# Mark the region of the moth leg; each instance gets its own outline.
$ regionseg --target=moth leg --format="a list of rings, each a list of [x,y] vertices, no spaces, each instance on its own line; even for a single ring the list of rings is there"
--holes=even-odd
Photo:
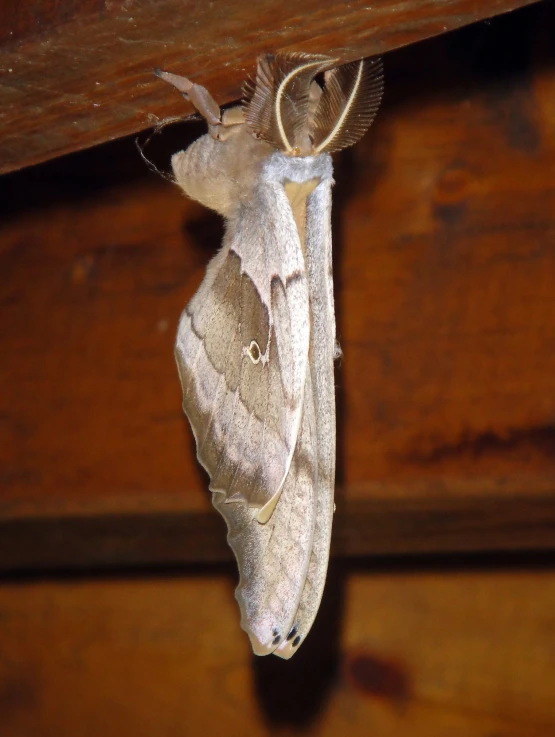
[[[163,71],[159,69],[154,70],[155,75],[172,85],[181,92],[184,96],[208,122],[210,134],[215,138],[218,138],[215,128],[222,125],[220,107],[213,98],[205,87],[192,82],[186,77]]]

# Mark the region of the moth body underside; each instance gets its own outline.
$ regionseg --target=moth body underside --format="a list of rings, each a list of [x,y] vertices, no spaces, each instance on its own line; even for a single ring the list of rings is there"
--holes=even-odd
[[[380,60],[334,68],[334,60],[317,55],[284,54],[260,58],[255,82],[246,84],[244,105],[221,113],[205,88],[164,72],[157,73],[180,89],[209,122],[209,133],[171,158],[176,181],[186,194],[226,217],[223,248],[211,262],[201,286],[181,316],[176,343],[176,358],[183,391],[183,404],[196,440],[198,458],[209,474],[214,506],[228,522],[228,541],[237,558],[240,580],[236,592],[242,623],[256,654],[290,658],[308,633],[318,609],[326,577],[334,502],[335,438],[334,358],[336,351],[330,218],[331,212],[332,161],[329,154],[358,140],[374,119],[383,88]],[[323,87],[314,79],[323,74]]]

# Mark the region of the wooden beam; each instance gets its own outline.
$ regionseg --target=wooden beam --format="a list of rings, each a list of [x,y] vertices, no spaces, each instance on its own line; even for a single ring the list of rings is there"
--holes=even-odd
[[[148,128],[167,116],[186,116],[192,109],[151,74],[155,66],[186,74],[208,86],[216,98],[223,103],[239,97],[241,84],[261,52],[294,49],[331,53],[344,61],[383,52],[535,2],[531,0],[425,0],[400,3],[396,0],[384,0],[369,6],[366,0],[354,0],[349,3],[327,0],[307,0],[300,6],[278,0],[229,0],[225,3],[207,3],[202,0],[145,0],[141,3],[113,2],[99,9],[95,0],[87,0],[79,10],[75,2],[56,4],[67,11],[52,8],[48,2],[33,2],[33,13],[16,9],[22,4],[9,3],[2,17],[4,25],[13,23],[15,44],[4,30],[4,47],[1,57],[2,77],[0,84],[0,174]]]
[[[491,552],[555,550],[555,492],[550,488],[541,493],[526,487],[503,488],[503,497],[485,479],[481,488],[475,481],[466,490],[445,488],[442,494],[423,487],[399,489],[382,484],[379,488],[337,490],[337,510],[334,522],[332,554],[341,558]],[[40,572],[83,569],[89,570],[205,564],[232,560],[232,554],[226,542],[225,524],[214,511],[169,510],[165,512],[104,513],[58,516],[25,516],[0,519],[0,572],[31,571]]]
[[[332,566],[318,617],[309,636],[293,659],[285,663],[274,657],[254,658],[239,622],[239,611],[232,592],[236,577],[222,574],[164,576],[6,583],[0,586],[0,620],[2,624],[2,656],[0,660],[0,733],[9,737],[97,737],[187,737],[202,734],[218,737],[266,737],[277,734],[344,735],[355,737],[406,735],[412,737],[494,737],[550,737],[555,733],[553,653],[555,649],[555,572],[545,564],[508,570],[435,567],[422,571],[410,560],[405,568]]]

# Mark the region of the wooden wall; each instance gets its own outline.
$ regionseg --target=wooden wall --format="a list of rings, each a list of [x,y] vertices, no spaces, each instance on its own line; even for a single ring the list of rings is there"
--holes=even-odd
[[[2,653],[0,660],[0,726],[5,737],[97,737],[178,737],[203,734],[225,737],[302,734],[392,737],[551,737],[555,728],[554,689],[555,576],[550,568],[493,568],[424,567],[421,563],[396,568],[333,569],[320,616],[307,641],[290,662],[271,657],[255,659],[240,627],[233,595],[233,576],[210,574],[4,584],[0,590]]]
[[[334,222],[338,331],[344,355],[337,372],[339,419],[337,512],[332,573],[316,628],[293,661],[253,660],[239,624],[223,524],[213,512],[182,410],[172,348],[179,313],[197,286],[221,236],[221,223],[146,168],[130,138],[2,177],[0,234],[0,570],[0,734],[11,737],[88,735],[289,734],[293,732],[466,737],[549,737],[555,729],[555,577],[552,551],[555,546],[555,71],[552,37],[555,3],[545,2],[387,55],[384,106],[366,139],[336,161]],[[158,166],[166,166],[169,154],[199,135],[201,127],[189,124],[164,129],[145,149]]]

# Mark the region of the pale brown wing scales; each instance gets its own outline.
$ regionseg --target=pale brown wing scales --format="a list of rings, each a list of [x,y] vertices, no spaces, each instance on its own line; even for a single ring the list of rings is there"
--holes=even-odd
[[[210,490],[224,493],[227,498],[242,498],[254,507],[262,508],[278,491],[286,474],[296,436],[296,428],[291,428],[297,408],[291,395],[288,377],[292,369],[283,362],[292,358],[286,337],[281,341],[282,351],[279,356],[274,324],[270,323],[269,310],[262,302],[249,276],[242,271],[241,259],[233,251],[229,250],[208,290],[201,287],[202,299],[191,303],[182,316],[176,346],[176,353],[183,389],[183,407],[191,423],[197,443],[197,455],[211,477]],[[286,336],[290,334],[291,328],[286,321],[280,325]],[[257,347],[256,362],[248,349],[254,342]],[[278,302],[286,298],[281,295],[282,286],[271,290],[278,294]]]
[[[236,593],[241,612],[241,625],[249,635],[254,652],[259,655],[269,654],[285,641],[295,620],[313,546],[313,533],[315,521],[315,495],[318,484],[315,411],[310,379],[305,391],[302,423],[290,468],[274,512],[266,524],[260,524],[255,518],[252,510],[243,505],[226,502],[221,495],[214,495],[213,504],[226,520],[228,527],[228,541],[238,561],[240,580]]]
[[[317,437],[316,447],[318,475],[314,498],[314,512],[315,521],[312,548],[305,581],[293,625],[284,641],[276,649],[275,654],[286,659],[295,653],[309,631],[318,611],[323,592],[327,572],[334,504],[336,438],[335,433],[335,391],[334,370],[335,326],[332,269],[331,224],[329,218],[322,218],[320,213],[329,211],[331,207],[331,184],[329,180],[321,182],[308,198],[306,213],[306,252],[307,274],[310,287],[312,323],[310,343],[310,370],[312,391],[315,398]]]

